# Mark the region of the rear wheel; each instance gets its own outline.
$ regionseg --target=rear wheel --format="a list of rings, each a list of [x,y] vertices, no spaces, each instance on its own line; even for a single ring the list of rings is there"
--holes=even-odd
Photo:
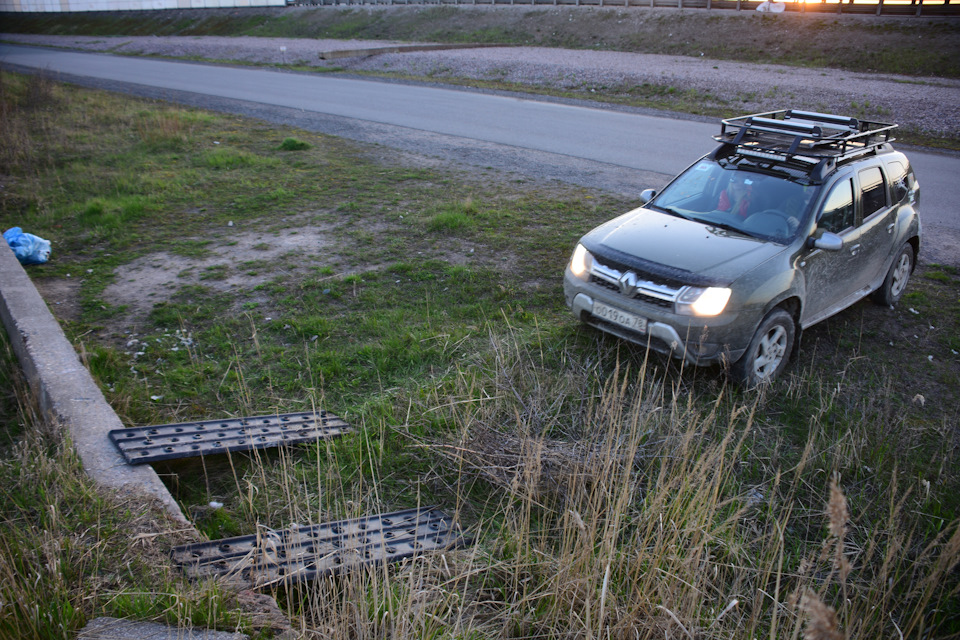
[[[904,292],[913,268],[914,253],[912,245],[908,243],[903,245],[892,264],[882,285],[872,294],[872,298],[876,303],[887,306],[893,306],[898,303]]]
[[[749,387],[753,387],[771,382],[785,369],[790,357],[796,333],[796,328],[792,315],[779,307],[766,316],[758,328],[745,353],[731,368],[731,372],[736,381]]]

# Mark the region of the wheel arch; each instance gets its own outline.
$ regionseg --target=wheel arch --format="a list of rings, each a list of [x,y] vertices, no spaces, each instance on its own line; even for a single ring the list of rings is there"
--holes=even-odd
[[[764,318],[777,309],[782,309],[788,313],[792,318],[794,323],[794,334],[793,347],[791,356],[795,355],[800,346],[801,338],[803,331],[801,323],[802,300],[798,295],[794,294],[786,297],[772,304],[769,309],[765,311]]]
[[[911,246],[913,250],[913,260],[911,269],[911,273],[915,270],[917,265],[919,261],[920,243],[920,239],[918,235],[913,235],[907,240],[907,244]]]
[[[802,307],[802,303],[799,296],[793,294],[773,304],[767,312],[767,314],[777,308],[781,308],[788,312],[794,320],[795,324],[799,327],[799,323]]]

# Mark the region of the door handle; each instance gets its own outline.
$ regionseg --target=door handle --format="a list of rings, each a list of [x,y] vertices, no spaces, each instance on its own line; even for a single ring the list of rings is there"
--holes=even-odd
[[[861,248],[861,244],[857,244],[852,246],[850,251],[851,255],[855,256],[860,252]]]
[[[896,223],[891,223],[886,226],[886,229],[889,235],[892,233],[896,225]]]

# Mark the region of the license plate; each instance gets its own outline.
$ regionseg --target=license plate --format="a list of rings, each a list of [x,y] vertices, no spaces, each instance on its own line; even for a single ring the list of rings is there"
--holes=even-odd
[[[646,333],[647,327],[647,319],[643,317],[612,307],[600,302],[595,302],[593,306],[593,315],[615,324],[642,333]]]

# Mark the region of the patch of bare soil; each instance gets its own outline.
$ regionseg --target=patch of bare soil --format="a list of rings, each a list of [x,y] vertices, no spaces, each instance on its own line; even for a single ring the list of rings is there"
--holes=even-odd
[[[179,255],[166,251],[150,253],[116,269],[114,282],[105,289],[102,297],[116,307],[124,307],[124,312],[104,321],[105,334],[117,335],[136,331],[156,305],[168,302],[185,287],[201,286],[215,293],[244,292],[237,299],[235,312],[242,312],[240,305],[268,301],[251,294],[257,287],[279,276],[314,277],[305,272],[316,267],[330,267],[331,275],[320,275],[320,279],[332,279],[382,268],[381,264],[369,262],[359,265],[344,255],[353,245],[345,230],[311,220],[307,223],[290,222],[289,227],[266,233],[234,228],[211,241],[199,255]],[[409,250],[422,259],[439,259],[454,265],[482,264],[486,267],[509,271],[516,264],[516,257],[489,250],[486,246],[469,241],[452,238],[440,243],[426,243]],[[44,280],[37,288],[60,319],[79,319],[79,281],[69,280]],[[396,225],[385,222],[373,223],[363,222],[363,232],[372,235],[375,243],[383,242],[396,231]]]
[[[294,227],[266,234],[259,231],[241,231],[225,234],[207,246],[201,256],[183,256],[164,251],[149,254],[117,269],[115,282],[107,287],[103,296],[112,303],[126,308],[126,314],[118,320],[120,324],[134,323],[150,312],[156,304],[167,301],[184,286],[200,285],[217,292],[252,289],[275,275],[294,272],[303,265],[318,264],[318,257],[323,252],[325,264],[330,264],[330,250],[336,243],[329,230],[314,224]]]

